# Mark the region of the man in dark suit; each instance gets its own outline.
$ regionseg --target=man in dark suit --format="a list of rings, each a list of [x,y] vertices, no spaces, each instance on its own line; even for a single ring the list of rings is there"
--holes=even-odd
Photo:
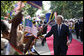
[[[79,22],[79,30],[80,34],[81,44],[83,44],[83,18],[81,18]]]
[[[78,40],[79,32],[79,19],[78,22],[75,23],[75,29],[77,38]]]
[[[54,39],[53,44],[54,46],[53,45],[54,51],[54,55],[66,55],[68,48],[68,44],[69,46],[72,40],[72,36],[69,30],[69,27],[64,24],[62,24],[63,18],[63,16],[59,15],[56,17],[56,22],[57,24],[53,26],[52,26],[51,30],[50,30],[43,40],[43,44],[45,42],[46,38],[52,35],[53,33]],[[67,39],[67,35],[68,37],[68,42]]]

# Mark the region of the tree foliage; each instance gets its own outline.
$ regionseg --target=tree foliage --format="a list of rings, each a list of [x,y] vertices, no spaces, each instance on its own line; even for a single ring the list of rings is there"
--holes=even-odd
[[[23,7],[24,15],[25,16],[30,15],[31,17],[35,16],[35,12],[37,11],[37,8],[35,8],[30,5],[26,3],[24,9]]]
[[[66,18],[68,19],[71,18],[78,18],[83,17],[83,1],[51,1],[51,10],[53,11],[57,11],[57,13],[62,15]]]
[[[1,1],[1,16],[6,16],[8,11],[10,11],[14,9],[14,4],[18,2],[16,1]]]
[[[68,19],[71,18],[78,18],[83,17],[83,1],[51,1],[51,8],[49,8],[53,11],[57,11],[57,13],[63,15],[65,19],[66,18]],[[6,16],[6,15],[8,11],[12,11],[15,7],[13,6],[19,1],[1,1],[1,16]],[[35,8],[30,5],[26,3],[24,8],[23,9],[25,17],[27,15],[34,16],[36,11],[37,11],[37,8]],[[44,15],[47,11],[43,11]]]
[[[14,10],[15,6],[15,4],[19,1],[1,1],[1,16],[6,16],[8,11],[10,11]],[[30,5],[26,3],[25,2],[25,7],[23,8],[22,9],[25,17],[27,15],[34,16],[34,15],[37,10],[37,8],[35,8]]]

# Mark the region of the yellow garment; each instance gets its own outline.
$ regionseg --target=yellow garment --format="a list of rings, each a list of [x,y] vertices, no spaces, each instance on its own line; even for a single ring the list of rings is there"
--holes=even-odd
[[[27,1],[22,1],[25,3],[27,3]]]
[[[27,50],[26,54],[29,54],[30,50],[29,48],[29,53]]]

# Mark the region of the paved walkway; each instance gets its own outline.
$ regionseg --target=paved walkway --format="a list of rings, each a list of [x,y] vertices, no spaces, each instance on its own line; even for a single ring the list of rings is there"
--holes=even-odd
[[[38,41],[37,41],[35,49],[38,53],[38,54],[43,55],[51,55],[50,51],[46,42],[44,46],[41,45],[41,40],[39,38]]]
[[[81,40],[79,39],[77,39],[77,37],[75,33],[72,33],[72,37],[78,41],[81,42]],[[80,38],[80,37],[79,36],[79,38]]]

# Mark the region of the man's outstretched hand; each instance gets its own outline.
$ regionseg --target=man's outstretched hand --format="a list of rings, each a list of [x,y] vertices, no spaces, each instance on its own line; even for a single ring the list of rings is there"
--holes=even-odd
[[[42,43],[42,45],[43,47],[46,41],[46,38],[43,38]]]

